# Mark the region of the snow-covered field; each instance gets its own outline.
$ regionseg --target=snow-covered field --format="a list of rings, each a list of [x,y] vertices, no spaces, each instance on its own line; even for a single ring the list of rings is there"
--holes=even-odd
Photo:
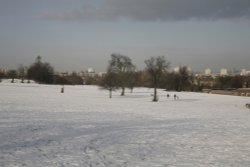
[[[171,97],[167,99],[166,92],[159,90],[160,102],[151,102],[152,96],[150,96],[153,90],[145,88],[139,88],[123,97],[119,96],[120,92],[115,92],[112,99],[108,99],[108,91],[101,90],[94,86],[65,86],[65,93],[60,93],[61,86],[55,86],[31,84],[9,83],[0,83],[0,167],[7,167],[21,166],[38,167],[158,167],[171,167],[175,166],[182,167],[215,167],[250,167],[250,110],[245,108],[245,103],[250,103],[250,98],[244,97],[216,95],[184,92],[178,93],[180,100],[176,101]],[[170,95],[175,94],[170,91]]]

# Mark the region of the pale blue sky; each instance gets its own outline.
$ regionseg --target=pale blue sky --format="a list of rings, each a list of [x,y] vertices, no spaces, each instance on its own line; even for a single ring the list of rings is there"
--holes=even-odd
[[[144,60],[152,56],[164,55],[171,62],[171,66],[186,65],[191,67],[196,71],[204,70],[206,68],[211,68],[218,71],[220,68],[237,69],[245,68],[250,70],[250,0],[0,0],[0,68],[16,69],[21,64],[28,66],[34,61],[37,55],[42,56],[43,60],[49,62],[58,71],[76,71],[85,70],[90,67],[94,68],[98,71],[105,71],[111,53],[120,53],[128,56],[132,59],[139,69],[145,68]]]

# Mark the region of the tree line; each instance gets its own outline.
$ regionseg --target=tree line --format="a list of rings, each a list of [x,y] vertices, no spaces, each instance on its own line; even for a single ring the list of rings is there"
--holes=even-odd
[[[204,88],[215,89],[224,89],[235,88],[250,87],[250,76],[222,76],[215,78],[209,78],[214,83],[210,85],[203,82],[204,79],[196,77],[188,72],[188,68],[185,66],[179,67],[179,72],[169,72],[170,63],[164,56],[152,57],[145,60],[145,70],[138,70],[130,57],[120,54],[111,54],[110,60],[108,61],[107,70],[105,74],[101,76],[97,75],[87,75],[83,77],[74,72],[72,74],[63,76],[55,74],[54,69],[48,62],[43,62],[41,56],[37,56],[34,63],[27,67],[20,65],[17,70],[9,70],[7,74],[0,72],[0,78],[11,78],[13,83],[15,78],[21,79],[21,82],[33,80],[38,83],[47,84],[76,85],[86,84],[89,85],[97,85],[104,89],[109,90],[111,99],[112,95],[112,92],[118,89],[122,90],[120,95],[124,97],[126,88],[132,92],[134,87],[149,87],[154,89],[153,97],[153,101],[158,101],[157,92],[157,88],[161,88],[170,91],[200,91]]]
[[[119,89],[121,89],[121,96],[125,96],[125,88],[129,88],[132,92],[134,87],[149,87],[154,89],[153,96],[153,101],[158,101],[157,88],[162,88],[167,90],[184,91],[200,91],[201,87],[194,82],[194,77],[189,74],[187,67],[180,67],[179,73],[169,72],[170,62],[166,60],[164,56],[152,57],[144,61],[146,66],[144,70],[140,71],[137,71],[135,66],[130,58],[126,56],[119,54],[112,54],[107,68],[107,72],[101,79],[98,85],[105,89],[109,90],[109,97],[112,98],[112,91]]]
[[[72,74],[65,76],[56,75],[54,69],[54,67],[50,65],[50,63],[41,61],[43,60],[41,56],[37,56],[34,63],[32,63],[29,67],[21,65],[17,68],[19,69],[13,69],[6,72],[8,73],[0,72],[0,79],[4,78],[8,78],[11,79],[11,82],[14,83],[15,79],[20,79],[22,84],[26,80],[29,84],[31,80],[32,80],[40,84],[58,84],[67,85],[65,84],[71,85],[82,84],[83,82],[82,78],[80,77],[74,72]]]
[[[248,88],[250,85],[250,76],[242,76],[238,75],[234,76],[218,76],[214,78],[210,78],[212,83],[213,84],[208,85],[203,79],[195,76],[189,72],[186,66],[179,67],[179,72],[169,72],[170,63],[164,56],[152,57],[144,61],[146,66],[144,70],[138,72],[130,57],[119,54],[112,54],[107,68],[107,72],[99,81],[98,85],[105,89],[109,90],[110,94],[110,98],[112,98],[112,91],[119,89],[121,89],[121,96],[125,96],[125,87],[132,91],[134,87],[149,87],[154,89],[153,96],[153,101],[158,101],[157,88],[164,89],[168,91],[201,91],[205,88],[212,89],[235,89],[244,87]]]

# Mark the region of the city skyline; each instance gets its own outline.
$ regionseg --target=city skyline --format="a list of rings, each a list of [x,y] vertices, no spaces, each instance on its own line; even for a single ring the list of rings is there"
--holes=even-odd
[[[0,1],[0,19],[1,23],[0,32],[0,68],[15,69],[21,64],[27,66],[34,62],[36,56],[41,55],[43,60],[49,62],[58,71],[78,71],[92,67],[97,71],[105,71],[109,60],[112,53],[119,53],[130,57],[139,70],[145,67],[144,60],[154,56],[164,55],[167,60],[171,62],[171,68],[178,66],[186,66],[191,67],[195,71],[201,71],[208,68],[218,71],[222,68],[233,69],[250,69],[250,49],[249,45],[250,41],[250,1],[246,0],[223,0],[219,1],[213,0],[125,0],[45,0],[41,1],[35,0],[12,1]]]

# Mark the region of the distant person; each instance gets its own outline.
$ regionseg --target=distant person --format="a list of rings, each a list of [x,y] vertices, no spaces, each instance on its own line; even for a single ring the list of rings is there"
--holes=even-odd
[[[170,96],[168,93],[167,96],[168,100]]]
[[[64,85],[61,89],[61,93],[64,93]]]
[[[178,100],[179,98],[175,93],[174,96],[174,100]]]

